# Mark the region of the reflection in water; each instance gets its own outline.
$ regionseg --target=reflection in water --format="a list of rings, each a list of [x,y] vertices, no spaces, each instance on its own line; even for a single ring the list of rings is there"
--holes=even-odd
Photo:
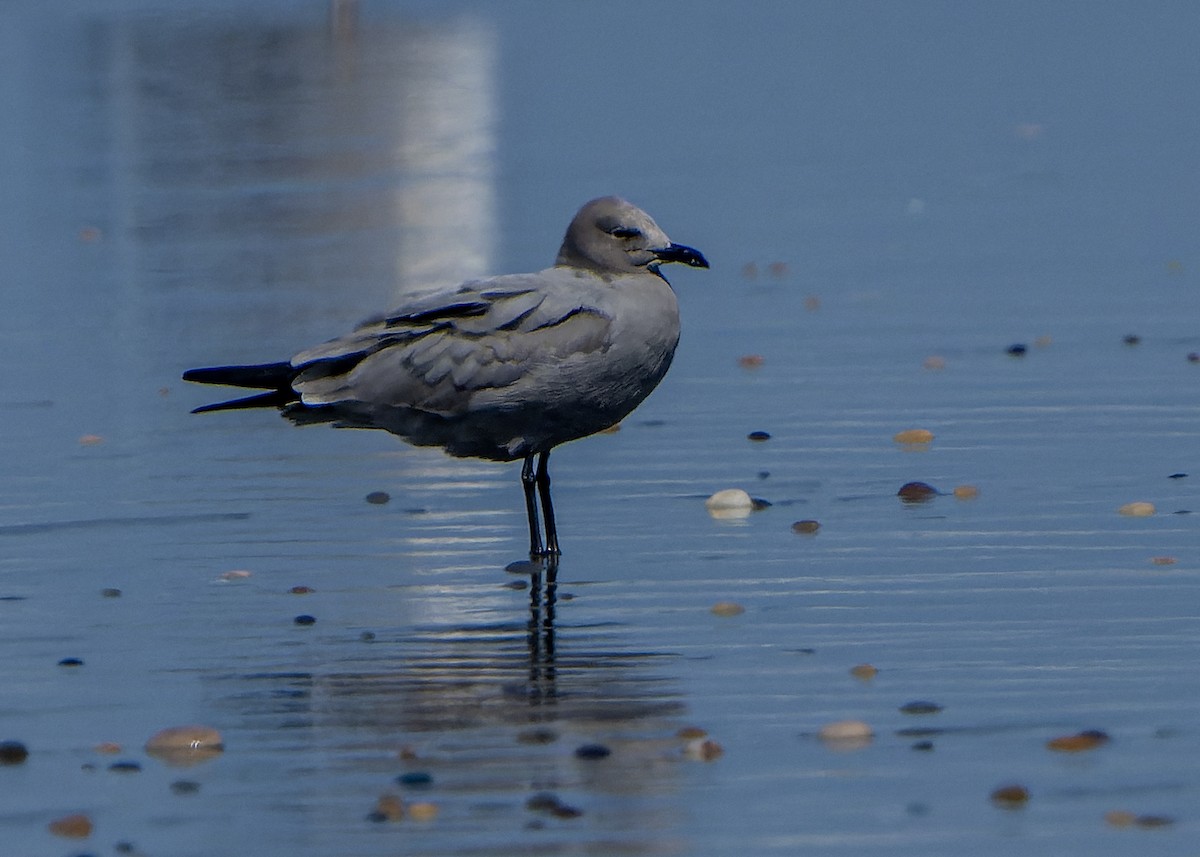
[[[289,744],[283,764],[296,763],[297,749],[333,756],[331,769],[355,768],[381,792],[397,789],[396,776],[427,777],[418,799],[435,801],[444,809],[439,824],[456,824],[448,818],[508,817],[507,831],[539,827],[547,816],[537,807],[549,791],[585,816],[622,806],[621,853],[663,853],[662,812],[654,798],[674,794],[679,786],[682,742],[675,736],[684,707],[670,681],[650,672],[669,655],[628,652],[605,646],[600,630],[570,626],[565,648],[560,643],[556,619],[556,560],[531,573],[529,611],[526,622],[441,626],[393,639],[366,639],[326,671],[253,673],[222,680],[219,693],[250,731],[229,738],[246,746]],[[558,830],[575,842],[599,836],[609,844],[617,834],[598,822]],[[602,760],[579,759],[574,751],[584,744],[602,744],[613,751]],[[496,840],[489,846],[504,851]]]
[[[413,18],[394,12],[359,23],[354,4],[342,4],[327,21],[261,13],[171,19],[128,17],[94,27],[99,63],[96,103],[112,133],[100,172],[119,208],[113,212],[131,264],[153,291],[178,280],[216,293],[285,287],[291,313],[320,312],[320,303],[295,292],[334,293],[360,316],[390,305],[399,293],[456,283],[488,270],[493,241],[495,34],[481,19],[466,15]],[[279,322],[272,313],[261,313],[267,323]]]

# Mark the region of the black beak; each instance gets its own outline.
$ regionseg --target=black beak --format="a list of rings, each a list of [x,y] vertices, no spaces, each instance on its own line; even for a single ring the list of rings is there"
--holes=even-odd
[[[703,255],[696,249],[683,245],[671,243],[668,247],[652,251],[657,261],[667,263],[676,262],[685,264],[692,267],[708,268],[709,264]]]

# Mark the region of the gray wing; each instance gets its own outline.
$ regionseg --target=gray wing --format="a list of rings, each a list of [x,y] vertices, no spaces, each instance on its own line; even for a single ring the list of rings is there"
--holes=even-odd
[[[307,406],[357,402],[373,406],[412,408],[445,416],[461,415],[480,407],[514,406],[533,395],[541,382],[554,376],[560,360],[607,349],[612,319],[603,312],[579,301],[579,276],[561,269],[551,269],[536,274],[516,275],[466,283],[454,292],[422,299],[365,324],[348,335],[300,353],[291,362],[299,371],[293,386]]]

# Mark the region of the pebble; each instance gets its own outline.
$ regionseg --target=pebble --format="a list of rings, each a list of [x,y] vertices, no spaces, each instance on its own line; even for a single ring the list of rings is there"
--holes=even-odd
[[[147,741],[144,749],[149,754],[170,764],[187,765],[208,760],[223,752],[224,746],[220,733],[214,728],[201,725],[185,725],[165,728],[156,733]]]
[[[692,760],[708,762],[721,757],[724,753],[723,747],[714,740],[702,738],[697,738],[687,742],[684,746],[683,751],[684,757]]]
[[[745,613],[745,608],[741,605],[734,602],[726,602],[722,601],[715,604],[710,608],[710,612],[714,615],[721,617],[731,617]]]
[[[48,824],[48,828],[51,833],[59,837],[80,839],[89,837],[94,829],[91,819],[85,814],[79,813],[69,815],[56,819]]]
[[[867,663],[863,663],[852,667],[849,671],[851,675],[861,680],[869,680],[875,677],[878,673],[878,669],[872,665]]]
[[[122,747],[119,743],[113,742],[101,742],[93,747],[94,752],[105,755],[114,755],[122,752]]]
[[[407,772],[396,777],[396,782],[400,785],[413,788],[423,788],[431,786],[433,782],[433,778],[431,773],[423,771],[416,771],[412,772]]]
[[[80,445],[87,446],[92,446],[104,443],[104,439],[102,436],[94,434],[84,434],[79,439]]]
[[[893,437],[893,441],[900,444],[927,444],[933,441],[935,435],[927,429],[908,429],[896,433]]]
[[[914,715],[920,715],[937,713],[943,710],[943,706],[933,702],[925,701],[913,701],[900,706],[899,710],[901,714]]]
[[[922,363],[922,368],[931,371],[939,371],[944,369],[946,365],[945,358],[939,355],[930,355],[925,358]]]
[[[58,662],[58,666],[67,667],[78,667],[83,665],[84,663],[82,659],[75,657],[67,657],[59,660]]]
[[[768,440],[772,437],[767,431],[752,431],[747,436],[750,441],[757,442],[763,442]]]
[[[120,773],[136,773],[141,771],[141,764],[135,761],[126,761],[118,761],[113,763],[108,766],[109,771]]]
[[[1028,350],[1026,345],[1022,343],[1017,343],[1010,345],[1005,352],[1011,356],[1024,356]]]
[[[1200,363],[1200,352],[1189,352],[1186,357],[1187,361],[1193,363]]]
[[[1056,737],[1048,741],[1046,745],[1051,751],[1072,753],[1092,750],[1105,744],[1110,740],[1107,734],[1099,730],[1086,730],[1076,734]]]
[[[170,783],[170,788],[173,793],[179,795],[188,795],[198,793],[200,789],[200,784],[194,781],[186,780],[178,780]]]
[[[715,518],[738,518],[747,517],[754,509],[754,501],[747,492],[739,488],[724,489],[713,494],[705,502],[705,506],[710,515]]]
[[[304,626],[310,626],[316,623],[317,619],[313,616],[308,614],[301,614],[294,617],[293,624]]]
[[[1123,810],[1112,810],[1105,813],[1105,821],[1110,825],[1116,827],[1123,828],[1132,826],[1136,820],[1136,815],[1131,812]]]
[[[417,802],[409,805],[408,812],[412,819],[419,822],[425,822],[432,821],[438,815],[439,807],[435,804],[431,802]]]
[[[600,744],[586,744],[577,748],[573,753],[577,758],[591,760],[597,760],[606,758],[611,754],[611,750],[607,746]]]
[[[122,591],[117,588],[105,588],[100,591],[103,598],[117,598],[122,595]]]
[[[1117,510],[1119,514],[1127,516],[1139,517],[1152,516],[1156,513],[1156,509],[1153,503],[1142,501],[1138,501],[1125,504]]]
[[[29,755],[27,747],[22,742],[13,740],[0,741],[0,765],[15,765],[24,763]]]
[[[820,524],[817,520],[806,519],[792,523],[792,531],[798,534],[810,535],[816,534],[820,528]]]
[[[1125,345],[1132,346],[1138,345],[1141,341],[1141,337],[1136,334],[1128,334],[1123,336],[1122,340]]]
[[[373,810],[368,817],[371,821],[388,822],[400,821],[404,815],[404,804],[400,797],[389,793],[379,797]]]
[[[764,365],[765,359],[762,355],[754,354],[744,355],[738,358],[738,362],[739,366],[745,369],[756,369]]]
[[[1053,336],[1046,334],[1035,337],[1034,344],[1035,346],[1041,348],[1047,347],[1053,343]]]
[[[896,494],[905,504],[914,504],[927,502],[937,496],[939,492],[932,486],[924,482],[914,481],[903,484]]]
[[[1134,824],[1139,827],[1148,828],[1152,828],[1168,826],[1174,823],[1174,819],[1168,816],[1154,815],[1139,815],[1134,820]]]
[[[1177,558],[1170,556],[1156,556],[1151,559],[1152,564],[1162,566],[1173,565],[1177,563]]]
[[[518,743],[534,745],[543,745],[552,743],[558,739],[558,733],[551,729],[547,728],[531,728],[523,731],[517,734],[516,739]]]
[[[1024,806],[1030,798],[1029,790],[1020,784],[1012,784],[999,787],[991,792],[990,797],[993,803],[1006,808],[1018,808]]]
[[[231,570],[222,573],[219,577],[220,580],[228,582],[248,579],[252,576],[252,572],[245,570]]]
[[[804,298],[803,305],[805,309],[810,312],[814,312],[820,309],[821,305],[821,300],[819,296],[813,295],[809,295]]]
[[[535,812],[550,812],[557,807],[561,805],[557,796],[548,792],[540,792],[531,796],[526,800],[525,805],[527,810]]]
[[[387,492],[381,491],[374,491],[367,494],[365,498],[367,503],[375,505],[382,505],[388,503],[391,498]]]
[[[952,492],[956,499],[963,500],[969,500],[977,498],[980,492],[977,486],[968,484],[964,484],[955,487]]]
[[[295,594],[299,595],[304,594],[310,594],[316,591],[312,587],[304,585],[297,585],[289,588],[289,594]]]
[[[910,748],[915,751],[926,752],[934,750],[934,745],[932,741],[926,740],[922,740],[913,743]]]
[[[707,737],[708,733],[703,728],[692,726],[686,726],[681,728],[676,732],[676,736],[685,740],[692,740]]]
[[[829,723],[821,727],[817,735],[822,741],[839,743],[844,742],[849,743],[868,742],[873,738],[874,732],[867,723],[857,720],[843,720]]]

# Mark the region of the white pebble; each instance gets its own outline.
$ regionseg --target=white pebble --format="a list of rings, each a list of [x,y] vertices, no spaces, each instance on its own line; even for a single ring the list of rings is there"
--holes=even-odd
[[[706,509],[713,518],[741,518],[749,516],[754,509],[754,502],[748,493],[742,489],[735,488],[721,490],[710,496],[705,502]]]

